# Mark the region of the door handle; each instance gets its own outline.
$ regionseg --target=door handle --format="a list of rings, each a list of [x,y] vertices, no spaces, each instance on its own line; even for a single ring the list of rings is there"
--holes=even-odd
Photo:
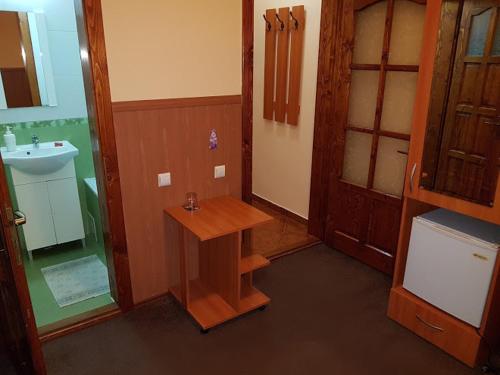
[[[16,226],[24,224],[26,221],[26,216],[21,212],[17,210],[14,214],[12,207],[9,205],[5,205],[5,213],[7,217],[9,229],[11,233],[10,234],[11,239],[13,243],[13,249],[16,257],[16,261],[17,265],[22,265],[22,261],[21,250],[18,237]],[[19,219],[19,225],[17,223]]]
[[[413,191],[414,177],[416,171],[417,163],[414,163],[410,176],[410,184],[409,189],[410,187],[410,193],[414,192]]]
[[[25,214],[18,210],[14,212],[14,225],[16,226],[20,226],[26,224],[27,220]]]

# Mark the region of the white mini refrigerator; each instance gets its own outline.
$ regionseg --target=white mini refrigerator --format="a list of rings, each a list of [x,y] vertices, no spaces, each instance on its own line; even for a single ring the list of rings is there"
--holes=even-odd
[[[438,209],[414,218],[412,228],[403,287],[417,296],[448,313],[476,327],[480,326],[500,242],[500,226],[486,222],[443,209]]]

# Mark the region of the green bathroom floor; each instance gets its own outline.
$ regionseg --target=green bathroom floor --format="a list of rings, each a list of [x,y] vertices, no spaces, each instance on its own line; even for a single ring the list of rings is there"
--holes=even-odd
[[[99,257],[102,262],[106,265],[106,259],[103,246],[91,240],[87,240],[87,246],[85,249],[79,241],[56,246],[50,248],[37,250],[33,252],[33,261],[29,261],[27,254],[24,257],[25,272],[27,277],[31,299],[38,328],[82,313],[114,303],[114,301],[109,293],[83,301],[64,307],[59,307],[54,298],[51,291],[44,278],[41,269],[45,267],[54,265],[95,254]]]

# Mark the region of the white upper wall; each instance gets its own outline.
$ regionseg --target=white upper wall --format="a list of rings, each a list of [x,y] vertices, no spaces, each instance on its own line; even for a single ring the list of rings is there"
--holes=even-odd
[[[102,0],[106,47],[109,69],[112,101],[121,101],[227,95],[241,94],[242,26],[241,0],[219,0],[215,1],[199,0],[150,0],[146,1],[128,0]]]
[[[73,0],[0,0],[0,10],[11,11],[36,12],[45,14],[51,59],[58,103],[56,107],[44,107],[16,108],[4,110],[0,110],[0,123],[6,123],[63,119],[86,117],[87,115],[85,96],[76,25],[76,19]]]
[[[303,0],[296,3],[283,0],[255,0],[254,62],[253,133],[253,193],[305,218],[308,218],[314,124],[320,25],[321,11],[321,0]],[[298,127],[274,122],[263,119],[263,90],[265,25],[262,16],[266,9],[284,7],[304,4],[306,16],[302,81],[300,97],[300,114]]]

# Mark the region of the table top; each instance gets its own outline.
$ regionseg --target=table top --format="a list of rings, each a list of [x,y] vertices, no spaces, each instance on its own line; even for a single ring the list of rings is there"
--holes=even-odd
[[[176,207],[168,208],[163,211],[193,233],[202,241],[211,239],[254,227],[270,221],[274,219],[265,213],[237,199],[230,196],[224,196],[199,201],[200,209],[196,211],[188,211],[181,207]]]

